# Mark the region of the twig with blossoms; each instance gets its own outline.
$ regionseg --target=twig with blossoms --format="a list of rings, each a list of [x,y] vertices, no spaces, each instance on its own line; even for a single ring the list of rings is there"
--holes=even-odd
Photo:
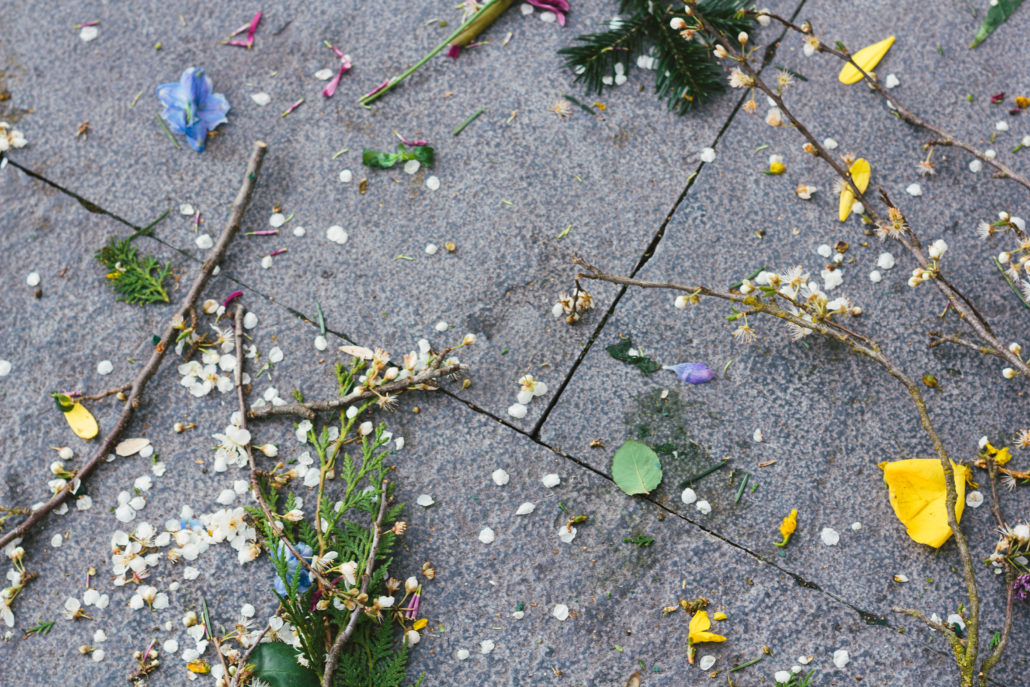
[[[258,470],[253,453],[251,442],[247,441],[244,447],[250,472],[249,479],[252,492],[271,528],[286,547],[307,570],[310,574],[316,578],[322,587],[327,589],[333,586],[321,573],[313,568],[307,560],[285,534],[267,503],[258,480]],[[235,325],[234,330],[237,364],[234,374],[234,383],[237,393],[239,411],[239,428],[245,431],[248,412],[245,390],[243,386],[242,379],[245,358],[243,350],[243,328],[244,308],[238,304],[235,313]]]
[[[734,71],[731,78],[735,78],[741,87],[756,87],[768,96],[780,111],[807,141],[813,154],[825,161],[862,204],[867,215],[881,229],[882,235],[895,239],[916,259],[920,275],[927,275],[948,300],[955,312],[973,328],[977,335],[1020,373],[1030,377],[1030,366],[1018,356],[1012,353],[993,332],[989,324],[967,297],[948,281],[940,272],[938,259],[924,253],[920,240],[901,212],[880,188],[881,199],[888,207],[888,222],[882,221],[862,191],[858,189],[849,171],[844,168],[794,115],[786,105],[782,97],[782,88],[773,88],[766,84],[750,63],[745,48],[749,38],[744,32],[734,42],[716,29],[691,3],[685,7],[716,44],[716,55],[733,59],[742,68]]]
[[[175,316],[166,326],[149,359],[132,383],[130,391],[115,425],[99,445],[90,458],[78,471],[75,479],[71,480],[43,505],[35,510],[15,528],[0,539],[0,549],[14,540],[22,537],[48,514],[66,500],[89,477],[114,449],[122,433],[128,426],[140,404],[146,385],[157,372],[166,352],[172,348],[177,332],[174,322],[183,320],[193,308],[214,271],[224,257],[231,242],[238,232],[245,212],[250,203],[268,145],[258,140],[254,145],[245,171],[243,181],[233,202],[230,216],[217,242],[209,254]]]
[[[841,326],[828,317],[818,317],[795,298],[775,288],[762,289],[748,294],[717,289],[701,285],[690,286],[673,282],[656,282],[609,274],[578,258],[575,262],[587,271],[578,273],[577,279],[585,278],[641,288],[672,290],[686,293],[689,303],[697,303],[701,296],[713,297],[747,306],[749,313],[759,313],[778,318],[797,328],[814,331],[843,343],[857,353],[877,363],[904,386],[915,406],[923,429],[931,441],[940,461],[944,476],[946,493],[945,508],[948,524],[957,546],[969,603],[969,616],[967,620],[968,641],[963,644],[950,628],[945,635],[951,645],[963,676],[968,676],[969,681],[962,684],[970,687],[979,649],[980,603],[972,555],[968,543],[955,515],[955,509],[958,499],[954,471],[946,449],[933,423],[918,384],[906,372],[891,361],[873,340]],[[990,667],[985,665],[986,660],[980,667],[985,680]],[[779,306],[779,300],[787,301],[789,309]]]
[[[382,525],[389,501],[388,480],[383,480],[381,487],[380,505],[373,530],[373,536],[365,570],[362,576],[360,598],[364,597],[367,593],[370,580],[374,571],[382,529]],[[332,687],[334,677],[337,667],[341,650],[353,634],[357,621],[361,614],[356,607],[351,613],[348,623],[344,630],[337,635],[327,656],[323,680],[323,687]]]
[[[994,168],[998,177],[1011,179],[1030,191],[1030,178],[1020,174],[998,160],[975,147],[955,137],[940,127],[923,119],[906,107],[877,80],[854,61],[852,55],[841,43],[837,43],[839,50],[826,45],[816,38],[810,22],[806,22],[800,26],[778,15],[762,10],[759,14],[769,17],[791,30],[806,36],[815,51],[829,54],[854,67],[861,74],[864,81],[890,104],[892,110],[904,121],[934,134],[936,138],[926,144],[927,147],[939,145],[959,148],[971,154],[985,164]]]

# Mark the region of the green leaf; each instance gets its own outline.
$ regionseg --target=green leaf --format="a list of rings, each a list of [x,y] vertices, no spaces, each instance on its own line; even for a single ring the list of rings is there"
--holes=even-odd
[[[983,22],[979,28],[973,41],[969,48],[974,48],[982,42],[1013,14],[1023,1],[1021,0],[997,0],[996,4],[992,2],[986,14]]]
[[[362,163],[366,166],[377,168],[385,169],[393,167],[400,158],[400,154],[396,153],[388,153],[375,151],[367,148],[363,150]]]
[[[254,675],[268,683],[272,687],[320,687],[320,682],[317,676],[313,671],[298,664],[296,660],[297,653],[293,648],[283,642],[269,642],[259,644],[252,654],[249,660],[254,666]]]
[[[62,412],[67,413],[72,410],[75,402],[67,395],[55,392],[51,394],[58,408]]]
[[[655,452],[645,444],[634,440],[628,440],[614,454],[611,469],[612,477],[621,490],[630,495],[649,493],[658,486],[662,479],[662,470],[659,458]]]
[[[606,347],[606,351],[615,359],[635,366],[645,375],[649,375],[661,369],[662,365],[645,356],[629,354],[633,346],[631,338],[627,336],[615,344]]]
[[[399,144],[398,148],[402,151],[403,160],[415,159],[427,166],[432,166],[434,162],[434,149],[428,145],[415,146],[409,151],[403,151],[403,144]]]

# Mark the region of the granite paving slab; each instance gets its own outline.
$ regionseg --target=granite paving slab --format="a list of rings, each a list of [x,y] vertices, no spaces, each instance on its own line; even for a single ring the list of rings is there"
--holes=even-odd
[[[669,113],[651,94],[653,75],[633,69],[626,84],[599,99],[607,108],[591,116],[574,105],[566,122],[551,111],[565,93],[591,104],[555,53],[577,34],[602,28],[614,13],[614,4],[593,3],[574,8],[564,29],[512,9],[484,36],[491,43],[468,50],[455,62],[440,57],[367,111],[356,104],[356,98],[430,49],[444,31],[438,20],[457,18],[448,4],[352,3],[327,7],[317,4],[267,6],[252,50],[218,46],[217,42],[243,19],[226,5],[149,4],[129,17],[113,8],[101,9],[98,39],[84,44],[66,27],[82,20],[66,5],[54,9],[63,20],[40,26],[31,12],[15,12],[12,22],[32,40],[0,44],[12,66],[5,77],[13,106],[35,110],[23,123],[34,143],[18,153],[19,162],[139,225],[165,209],[187,203],[201,212],[202,232],[224,215],[252,138],[264,138],[270,146],[261,192],[247,216],[248,230],[265,230],[275,207],[292,218],[275,237],[253,237],[234,251],[225,268],[240,281],[312,317],[317,299],[332,329],[364,343],[396,347],[413,332],[430,333],[436,325],[476,332],[482,341],[470,361],[496,384],[473,383],[467,398],[501,417],[514,401],[519,377],[531,372],[555,388],[579,354],[585,335],[556,326],[548,311],[559,295],[573,288],[563,269],[576,252],[592,252],[630,270],[643,254],[698,165],[698,151],[714,141],[739,99],[728,93],[685,119]],[[228,123],[202,155],[172,147],[153,119],[157,106],[150,89],[192,64],[203,65],[232,105]],[[423,138],[437,148],[437,165],[409,176],[399,169],[374,171],[359,164],[362,148],[394,149],[394,130],[410,139]],[[69,56],[70,69],[86,71],[104,65],[110,75],[95,87],[66,99],[54,85],[75,76],[47,69],[53,50]],[[325,38],[347,50],[355,65],[331,100],[324,99],[314,72],[332,65]],[[196,253],[193,217],[178,216],[158,233],[161,240]],[[325,238],[332,225],[344,227],[349,239],[342,247]],[[85,141],[72,136],[78,122],[91,117],[93,133]],[[485,111],[457,137],[451,132],[479,107]],[[529,428],[546,406],[538,401],[519,425]],[[306,103],[286,117],[279,116],[300,96]],[[265,92],[272,103],[262,108],[250,96]],[[403,30],[403,40],[390,39],[386,26]],[[600,287],[593,296],[608,299],[615,293]],[[796,3],[782,2],[775,7],[788,14]],[[351,171],[350,184],[338,181],[343,170]],[[439,190],[428,189],[431,176],[440,180]],[[272,251],[286,248],[284,253],[262,263]]]
[[[891,511],[877,462],[932,455],[906,394],[877,368],[824,341],[793,343],[783,327],[751,317],[760,339],[751,346],[734,343],[725,305],[711,301],[686,311],[674,309],[670,293],[628,290],[541,429],[540,439],[607,475],[613,450],[628,438],[641,438],[667,450],[665,479],[655,498],[694,522],[880,617],[895,605],[914,605],[945,616],[962,600],[961,579],[951,571],[953,543],[936,553],[910,541]],[[1022,426],[1022,383],[1003,380],[1000,364],[961,348],[926,349],[926,331],[961,329],[952,317],[942,321],[943,297],[905,285],[914,263],[896,247],[866,234],[856,217],[840,225],[830,172],[802,150],[799,135],[764,124],[764,102],[757,116],[737,117],[721,140],[716,161],[703,167],[639,278],[726,286],[762,267],[783,270],[800,263],[816,280],[829,260],[818,253],[820,245],[850,244],[840,267],[845,279],[830,295],[845,294],[865,311],[851,325],[874,338],[916,379],[932,374],[940,387],[924,389],[934,420],[956,459],[971,460],[982,435],[1003,443]],[[836,83],[837,65],[824,58],[803,58],[797,37],[785,39],[773,61],[809,79],[788,89],[788,101],[819,138],[829,137],[872,162],[873,184],[885,188],[926,242],[943,237],[950,247],[943,263],[951,281],[968,292],[1005,340],[1023,341],[1028,331],[1023,306],[1002,279],[991,258],[1002,246],[986,245],[975,236],[975,225],[1002,209],[1021,215],[1026,191],[1012,183],[970,173],[966,154],[937,150],[937,176],[921,179],[916,172],[926,138],[894,119],[866,88]],[[1024,120],[986,102],[996,92],[1020,87],[1022,76],[1002,69],[990,52],[966,52],[946,8],[897,15],[873,2],[842,13],[828,3],[806,3],[799,18],[811,18],[818,31],[840,26],[854,50],[893,31],[899,38],[877,73],[898,72],[902,84],[893,91],[903,101],[986,147],[996,120],[1006,118],[1011,128],[994,146],[1016,165],[1023,161],[1007,152],[1023,134]],[[664,370],[650,377],[610,357],[603,348],[628,335],[648,355],[665,364],[700,359],[719,373],[710,384],[689,387]],[[966,510],[964,521],[978,561],[994,550],[994,523],[987,507]],[[695,483],[694,489],[714,510],[706,516],[680,500],[680,482],[727,456],[731,465]],[[1001,585],[980,569],[990,628],[1001,619]],[[779,522],[793,507],[799,510],[799,533],[784,552],[773,547]],[[1025,659],[1012,653],[997,679],[1017,682]],[[869,278],[882,252],[890,252],[898,263],[875,284]],[[1027,506],[1025,493],[1003,493],[1010,517],[1018,519]],[[770,154],[781,154],[788,172],[779,177],[763,175]],[[948,36],[942,54],[909,36]],[[798,182],[820,187],[810,202],[794,197]],[[838,546],[824,546],[819,535],[827,526],[841,534]],[[931,93],[917,84],[928,73],[947,87]],[[954,94],[958,83],[976,87],[973,104]],[[993,50],[1004,50],[1012,32],[995,36]],[[905,188],[919,182],[923,196],[912,197]],[[1025,634],[1027,617],[1020,615],[1015,630]]]

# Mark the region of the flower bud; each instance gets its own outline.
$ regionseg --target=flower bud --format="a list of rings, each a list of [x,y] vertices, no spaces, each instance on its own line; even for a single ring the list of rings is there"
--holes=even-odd
[[[673,17],[670,21],[670,27],[674,30],[679,31],[687,27],[686,21],[680,17]]]
[[[1011,368],[1007,367],[1002,370],[1002,374],[1005,379],[1013,379],[1016,375],[1016,371]]]
[[[1009,252],[1001,252],[998,256],[998,261],[1003,264],[1007,264],[1010,261],[1011,255]]]
[[[278,456],[278,450],[276,445],[269,443],[258,447],[261,452],[267,457],[273,458]]]
[[[476,336],[472,332],[465,335],[462,341],[462,345],[471,345],[475,344],[476,340]]]
[[[737,40],[743,47],[747,42],[749,37],[747,33],[743,31],[738,34]]]
[[[409,594],[415,593],[418,589],[419,585],[417,578],[411,575],[405,582],[405,591]]]
[[[1017,356],[1021,354],[1021,346],[1018,342],[1013,342],[1009,344],[1008,349],[1010,352]]]
[[[74,454],[73,450],[69,447],[66,446],[59,449],[58,452],[59,458],[63,460],[69,460],[73,458]]]

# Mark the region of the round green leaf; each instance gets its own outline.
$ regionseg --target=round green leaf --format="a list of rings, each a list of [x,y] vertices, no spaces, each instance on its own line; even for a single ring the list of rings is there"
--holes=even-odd
[[[662,478],[662,471],[660,461],[656,453],[649,446],[634,440],[627,440],[615,453],[612,463],[611,472],[614,480],[621,490],[630,495],[649,493],[658,486]]]
[[[317,676],[313,671],[298,664],[296,660],[297,652],[290,646],[281,642],[268,642],[259,644],[251,655],[248,662],[254,665],[254,675],[273,687],[320,687],[320,682]]]

